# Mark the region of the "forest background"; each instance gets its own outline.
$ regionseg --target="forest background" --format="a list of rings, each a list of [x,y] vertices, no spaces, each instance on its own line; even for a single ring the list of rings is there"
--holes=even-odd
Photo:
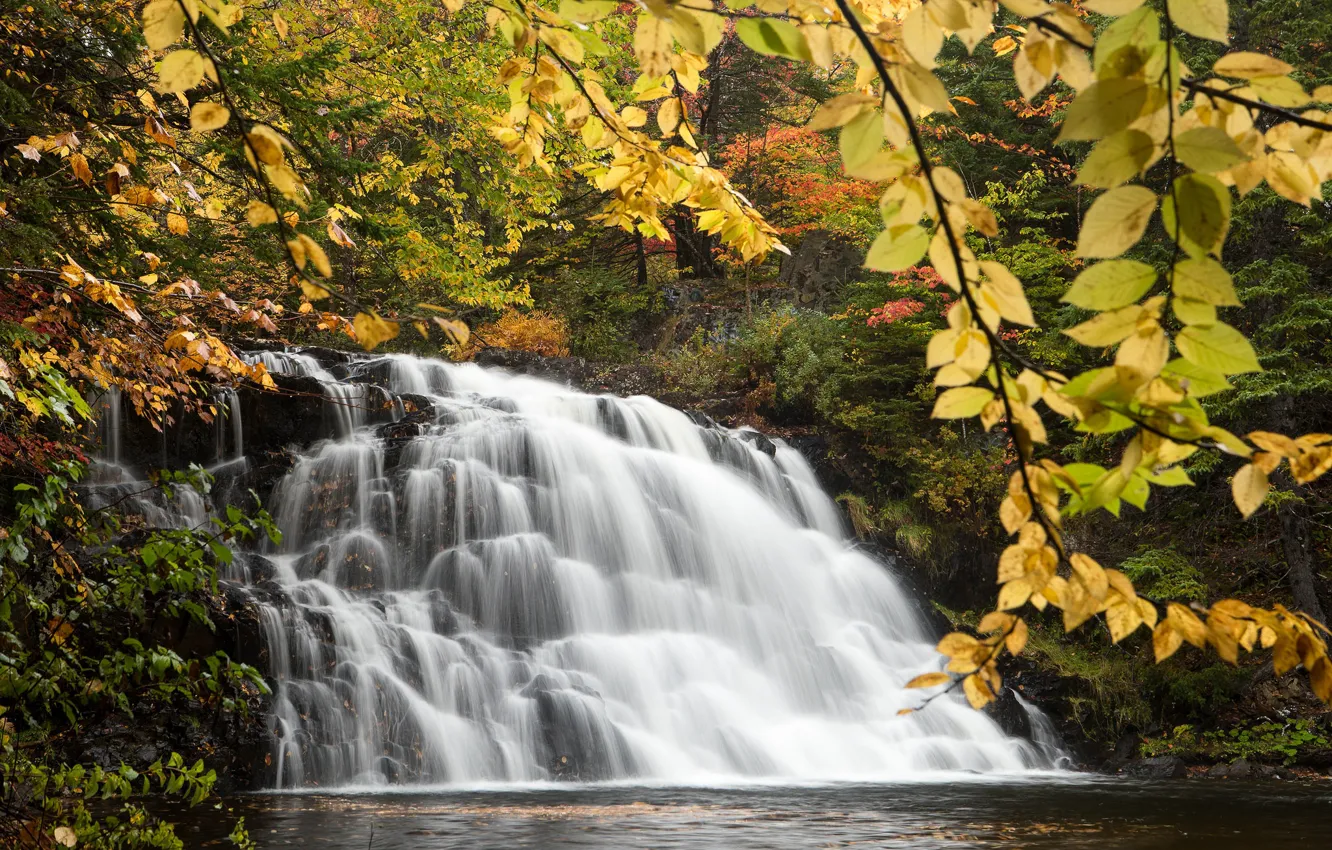
[[[954,628],[974,628],[993,598],[993,568],[1008,538],[994,522],[1016,458],[1005,434],[930,417],[936,392],[922,354],[957,297],[929,265],[880,274],[861,267],[883,223],[878,184],[846,175],[837,133],[808,128],[819,106],[858,87],[855,63],[803,64],[753,51],[729,22],[704,63],[673,66],[682,91],[669,108],[638,74],[632,14],[602,23],[598,80],[615,102],[643,102],[642,121],[668,134],[682,127],[791,250],[758,258],[724,246],[697,208],[671,208],[660,227],[626,231],[597,218],[605,198],[583,168],[598,143],[588,132],[548,136],[542,156],[516,169],[512,139],[492,130],[523,84],[485,6],[409,2],[201,3],[184,37],[203,21],[225,35],[202,88],[225,91],[227,117],[200,107],[197,93],[163,84],[161,37],[141,2],[55,0],[8,5],[0,19],[0,343],[0,454],[4,462],[5,556],[26,563],[34,533],[50,544],[41,561],[68,595],[149,620],[174,590],[207,588],[217,539],[266,532],[263,521],[236,517],[212,539],[179,544],[167,574],[115,573],[141,549],[65,544],[57,529],[111,538],[66,497],[96,438],[86,387],[118,385],[137,412],[162,421],[215,416],[208,388],[220,381],[272,382],[231,352],[253,338],[335,347],[364,344],[445,357],[577,373],[588,387],[644,391],[721,421],[786,437],[812,456],[863,542],[896,555],[903,571]],[[1005,340],[1069,375],[1094,362],[1066,333],[1088,315],[1064,296],[1088,263],[1075,248],[1096,189],[1077,179],[1089,145],[1055,143],[1075,91],[1060,81],[1029,100],[1013,80],[1013,50],[1029,31],[1018,16],[1000,10],[999,26],[970,51],[956,38],[943,43],[934,72],[947,86],[952,107],[921,122],[931,162],[950,169],[995,213],[996,235],[970,237],[976,256],[1001,261],[1024,283],[1037,329],[1004,329]],[[1092,760],[1142,753],[1321,764],[1332,757],[1327,713],[1301,680],[1279,677],[1261,656],[1235,666],[1197,652],[1156,664],[1148,635],[1113,643],[1103,625],[1069,635],[1050,617],[1032,617],[1030,647],[1007,671],[1014,684],[1042,702]],[[1332,604],[1332,518],[1326,481],[1299,485],[1279,471],[1261,509],[1245,520],[1230,506],[1233,468],[1202,452],[1184,463],[1193,487],[1153,490],[1147,502],[1070,520],[1065,534],[1123,572],[1146,597],[1202,603],[1236,595],[1256,605],[1287,604],[1323,621]],[[1234,390],[1206,398],[1207,414],[1233,431],[1316,432],[1332,419],[1332,284],[1325,269],[1332,227],[1324,201],[1301,207],[1265,184],[1235,200],[1224,258],[1246,310],[1233,321],[1253,344],[1264,371],[1230,377]],[[5,746],[45,748],[63,722],[156,699],[238,706],[258,687],[255,670],[221,657],[204,666],[167,650],[128,650],[112,658],[64,658],[66,647],[124,625],[65,615],[47,587],[42,610],[2,611],[11,634],[41,633],[42,650],[16,636],[7,647]],[[1229,44],[1191,43],[1202,65],[1230,50],[1260,51],[1288,63],[1305,90],[1332,84],[1332,9],[1306,0],[1259,0],[1230,9]],[[217,132],[233,112],[267,122],[276,161]],[[1064,464],[1113,461],[1110,437],[1085,433],[1058,446]],[[148,773],[166,789],[205,792],[203,767],[164,763]],[[268,184],[300,203],[265,203],[246,167],[246,155],[286,169]],[[1144,261],[1169,262],[1165,238],[1143,244]],[[90,590],[89,550],[112,578]],[[1072,3],[1070,8],[1098,33],[1111,22]],[[293,256],[338,286],[292,274]],[[604,13],[613,3],[570,3],[570,15]],[[110,787],[141,779],[135,771],[95,780]],[[45,715],[21,706],[39,695],[52,703]],[[87,787],[84,774],[52,780]]]

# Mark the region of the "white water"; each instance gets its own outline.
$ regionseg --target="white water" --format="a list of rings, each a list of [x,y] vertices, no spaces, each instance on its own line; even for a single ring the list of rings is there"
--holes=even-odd
[[[266,502],[286,536],[273,557],[282,594],[260,594],[274,684],[274,788],[373,785],[394,782],[471,785],[573,778],[702,784],[750,779],[795,781],[925,779],[945,771],[1010,772],[1050,766],[1045,751],[1004,735],[988,717],[952,699],[938,699],[924,711],[899,718],[897,711],[922,699],[902,683],[940,663],[926,629],[885,567],[848,547],[837,511],[797,452],[779,443],[771,457],[751,435],[698,426],[682,413],[645,398],[596,397],[494,370],[396,356],[352,367],[378,376],[392,393],[427,396],[436,413],[424,432],[390,455],[362,407],[366,385],[341,382],[308,355],[260,355],[270,370],[319,378],[337,437],[310,446]]]

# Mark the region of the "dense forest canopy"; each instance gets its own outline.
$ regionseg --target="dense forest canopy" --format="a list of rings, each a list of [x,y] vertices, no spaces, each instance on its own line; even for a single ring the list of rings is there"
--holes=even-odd
[[[262,510],[195,531],[149,532],[80,506],[77,491],[97,442],[97,398],[113,387],[158,428],[216,416],[219,387],[276,388],[265,368],[238,353],[255,339],[413,351],[462,360],[498,347],[650,366],[681,404],[729,394],[733,421],[822,434],[858,534],[888,540],[960,614],[939,647],[948,667],[911,683],[985,706],[1001,693],[1001,668],[1025,653],[1068,674],[1080,663],[1055,638],[1083,626],[1068,642],[1131,681],[1141,659],[1167,663],[1157,721],[1191,719],[1239,690],[1210,660],[1175,655],[1186,644],[1278,676],[1299,669],[1318,700],[1332,704],[1325,473],[1332,468],[1328,215],[1321,188],[1332,172],[1332,10],[1297,0],[1080,0],[882,0],[616,3],[604,0],[463,2],[34,0],[6,9],[0,82],[0,381],[5,527],[0,533],[0,735],[10,838],[35,846],[181,846],[168,827],[133,804],[111,819],[70,803],[66,790],[124,798],[153,789],[204,800],[214,777],[177,756],[112,772],[68,761],[58,739],[106,714],[179,701],[235,712],[265,687],[259,670],[221,655],[192,659],[153,641],[160,617],[208,619],[198,598],[217,592],[216,563],[231,557],[227,541],[276,533]],[[1132,698],[1097,684],[1077,719],[1110,735],[1147,724]],[[202,480],[195,470],[161,474],[162,488]]]

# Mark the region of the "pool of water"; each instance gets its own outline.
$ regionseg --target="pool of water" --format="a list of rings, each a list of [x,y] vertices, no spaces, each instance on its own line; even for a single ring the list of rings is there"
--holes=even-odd
[[[1099,850],[1222,850],[1226,848],[1319,848],[1332,846],[1332,781],[1309,783],[1202,781],[1154,782],[1063,777],[881,785],[759,786],[721,788],[670,788],[635,786],[571,786],[434,791],[253,795],[230,798],[218,810],[205,806],[175,816],[187,847],[228,846],[223,838],[241,815],[260,848],[334,848],[338,850],[512,850],[516,848],[650,848],[654,850],[830,848],[1095,848]]]

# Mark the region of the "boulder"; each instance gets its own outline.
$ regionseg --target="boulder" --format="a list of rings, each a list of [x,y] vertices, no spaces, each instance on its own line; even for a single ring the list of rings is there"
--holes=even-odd
[[[1187,767],[1181,758],[1170,756],[1163,757],[1145,758],[1130,762],[1124,766],[1123,772],[1128,775],[1145,779],[1171,779],[1184,778],[1187,774]]]
[[[806,234],[792,254],[782,262],[779,280],[789,286],[798,305],[822,311],[832,305],[846,284],[859,279],[863,273],[864,255],[859,249],[834,234],[821,230],[815,230]]]

